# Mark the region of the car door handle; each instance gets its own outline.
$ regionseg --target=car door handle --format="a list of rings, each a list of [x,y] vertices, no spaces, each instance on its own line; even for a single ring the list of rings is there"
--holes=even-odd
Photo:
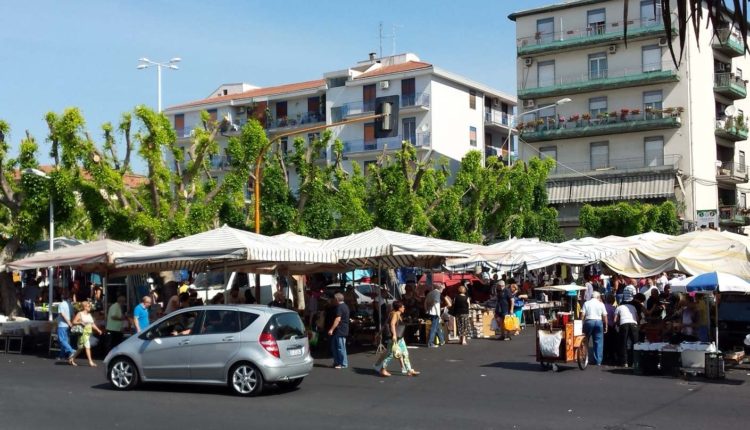
[[[179,341],[178,345],[181,346],[190,344],[190,340],[184,340],[180,342]]]
[[[225,342],[233,341],[234,339],[234,337],[233,336],[230,336],[223,338],[222,341]]]

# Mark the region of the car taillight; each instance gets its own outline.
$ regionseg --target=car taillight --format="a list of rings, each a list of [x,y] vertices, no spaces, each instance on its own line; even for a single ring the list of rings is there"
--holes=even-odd
[[[272,334],[267,332],[264,332],[260,335],[259,342],[263,347],[266,351],[277,358],[280,358],[279,348],[275,338]]]

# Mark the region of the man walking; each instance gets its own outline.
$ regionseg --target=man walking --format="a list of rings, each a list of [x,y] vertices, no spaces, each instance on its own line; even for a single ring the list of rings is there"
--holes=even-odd
[[[441,328],[441,294],[444,287],[440,284],[436,284],[433,288],[427,295],[425,299],[425,310],[429,317],[431,322],[431,326],[427,340],[428,347],[435,348],[441,344],[445,344],[444,334]],[[438,339],[438,343],[435,343],[435,339],[436,335]]]
[[[117,298],[116,302],[111,305],[108,311],[106,327],[108,344],[107,345],[107,350],[110,350],[121,343],[123,339],[123,333],[122,329],[123,325],[123,321],[127,321],[127,317],[122,310],[126,302],[126,297],[120,294]]]
[[[63,290],[62,297],[62,301],[59,305],[58,310],[58,321],[57,334],[60,351],[59,349],[58,359],[67,361],[75,352],[69,342],[69,331],[72,326],[72,317],[74,313],[73,306],[69,299],[69,293],[67,290]]]
[[[344,302],[344,295],[337,292],[334,296],[335,303],[334,318],[328,331],[331,344],[331,350],[333,357],[333,367],[336,369],[343,369],[348,367],[348,363],[346,347],[346,338],[349,332],[349,308]]]
[[[140,333],[146,329],[150,325],[149,316],[149,309],[151,305],[151,297],[147,295],[142,297],[142,303],[136,306],[133,314],[136,333]]]
[[[599,292],[593,291],[591,299],[585,302],[582,311],[584,323],[583,329],[584,333],[593,343],[593,364],[600,366],[603,360],[604,335],[608,330],[607,310],[601,300]]]
[[[618,306],[615,311],[615,322],[619,328],[619,366],[632,367],[633,363],[633,345],[638,342],[638,329],[639,313],[635,304],[630,302],[626,302]]]
[[[510,333],[506,330],[504,322],[505,317],[513,314],[514,301],[510,287],[505,288],[505,282],[501,280],[498,286],[497,295],[497,300],[495,308],[495,317],[501,332],[500,340],[511,340]]]

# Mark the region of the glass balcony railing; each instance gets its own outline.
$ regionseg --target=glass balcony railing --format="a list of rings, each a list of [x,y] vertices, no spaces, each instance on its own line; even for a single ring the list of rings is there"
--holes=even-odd
[[[723,95],[733,100],[736,100],[745,98],[747,94],[746,83],[742,78],[736,76],[732,73],[715,73],[714,87],[714,91],[719,94]]]
[[[382,151],[385,149],[393,150],[401,148],[401,144],[403,140],[412,141],[412,145],[419,148],[431,146],[431,136],[430,132],[420,132],[411,137],[404,138],[400,135],[393,137],[367,140],[361,139],[348,140],[344,142],[343,154],[350,154],[375,151]]]
[[[307,112],[303,114],[281,117],[270,120],[269,124],[269,128],[274,128],[295,127],[303,125],[307,125],[320,122],[325,122],[325,116],[317,112]]]
[[[209,162],[211,170],[215,171],[226,170],[230,168],[230,164],[231,158],[228,156],[214,155],[210,157]]]
[[[716,50],[730,57],[735,57],[744,55],[745,51],[745,48],[743,43],[741,34],[737,31],[729,28],[718,29],[717,32],[718,37],[714,36],[712,43],[712,47]]]
[[[430,93],[419,93],[417,94],[409,94],[401,96],[401,109],[406,109],[415,107],[430,108]]]
[[[583,73],[560,76],[551,81],[527,84],[525,88],[518,88],[518,97],[522,99],[528,99],[555,96],[607,89],[623,88],[669,82],[677,82],[680,78],[671,60],[660,63],[641,65],[635,67],[603,70],[596,73]]]
[[[748,138],[748,125],[744,118],[732,117],[725,117],[727,118],[720,119],[716,121],[715,135],[721,138],[735,142],[745,140]]]
[[[719,205],[719,221],[721,225],[738,226],[750,225],[750,211],[746,208],[730,205]]]
[[[656,110],[635,114],[628,111],[624,111],[600,114],[593,118],[588,115],[574,115],[570,117],[544,118],[516,125],[523,141],[533,142],[615,134],[664,129],[677,128],[681,126],[681,108],[666,108],[661,110]]]
[[[623,38],[625,21],[614,21],[616,22],[598,23],[582,28],[568,29],[551,33],[538,33],[517,39],[517,56],[533,55],[548,51],[569,48],[575,48],[588,45],[616,42]],[[659,15],[656,19],[633,19],[627,21],[628,40],[634,40],[640,37],[653,36],[664,32],[664,26]]]
[[[645,169],[654,170],[664,169],[669,170],[677,170],[681,159],[681,155],[673,154],[666,154],[649,156],[600,160],[596,164],[590,161],[570,162],[565,162],[561,164],[557,164],[550,174],[558,176],[567,176],[572,177],[579,176],[583,173],[604,172],[612,172],[614,173],[631,170]]]
[[[514,120],[514,116],[502,111],[490,108],[485,108],[485,125],[496,125],[508,127],[512,127]]]

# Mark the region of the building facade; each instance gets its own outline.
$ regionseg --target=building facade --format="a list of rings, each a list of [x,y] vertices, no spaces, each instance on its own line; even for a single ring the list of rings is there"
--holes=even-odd
[[[164,113],[173,121],[180,145],[187,148],[190,144],[192,130],[201,123],[199,114],[205,109],[215,121],[225,119],[228,125],[219,138],[222,153],[211,160],[212,175],[220,178],[229,166],[225,152],[227,138],[236,135],[249,118],[258,119],[266,128],[269,135],[292,134],[280,140],[281,151],[293,151],[293,139],[300,137],[308,141],[319,138],[321,132],[306,133],[304,129],[320,125],[328,126],[335,138],[343,142],[344,167],[349,169],[355,161],[367,172],[369,163],[374,163],[381,154],[399,149],[404,140],[415,146],[420,154],[434,158],[446,157],[454,168],[469,150],[480,150],[486,155],[507,155],[516,101],[514,97],[421,61],[414,53],[378,58],[371,54],[368,59],[348,68],[327,73],[321,79],[272,87],[260,88],[244,84],[224,84],[205,99],[167,108]],[[374,120],[364,120],[376,114],[378,103],[383,100],[391,101],[397,121],[388,134],[379,133]],[[330,148],[319,158],[319,162],[331,162],[333,155]],[[296,175],[290,170],[290,183],[295,189]],[[344,125],[335,125],[346,120],[355,120]]]
[[[628,0],[627,47],[624,40],[623,0],[579,0],[514,13],[508,17],[516,22],[519,114],[519,153],[524,160],[536,156],[554,158],[559,163],[547,182],[550,202],[559,209],[561,224],[569,235],[578,225],[578,211],[584,203],[601,204],[635,200],[657,203],[667,200],[676,201],[686,229],[714,226],[738,231],[748,224],[746,195],[748,191],[747,142],[747,94],[743,71],[748,71],[748,63],[738,31],[725,24],[718,30],[719,38],[714,36],[711,28],[701,30],[697,48],[694,31],[689,27],[684,56],[678,69],[672,60],[658,0]],[[679,49],[675,28],[671,35],[675,48]]]

